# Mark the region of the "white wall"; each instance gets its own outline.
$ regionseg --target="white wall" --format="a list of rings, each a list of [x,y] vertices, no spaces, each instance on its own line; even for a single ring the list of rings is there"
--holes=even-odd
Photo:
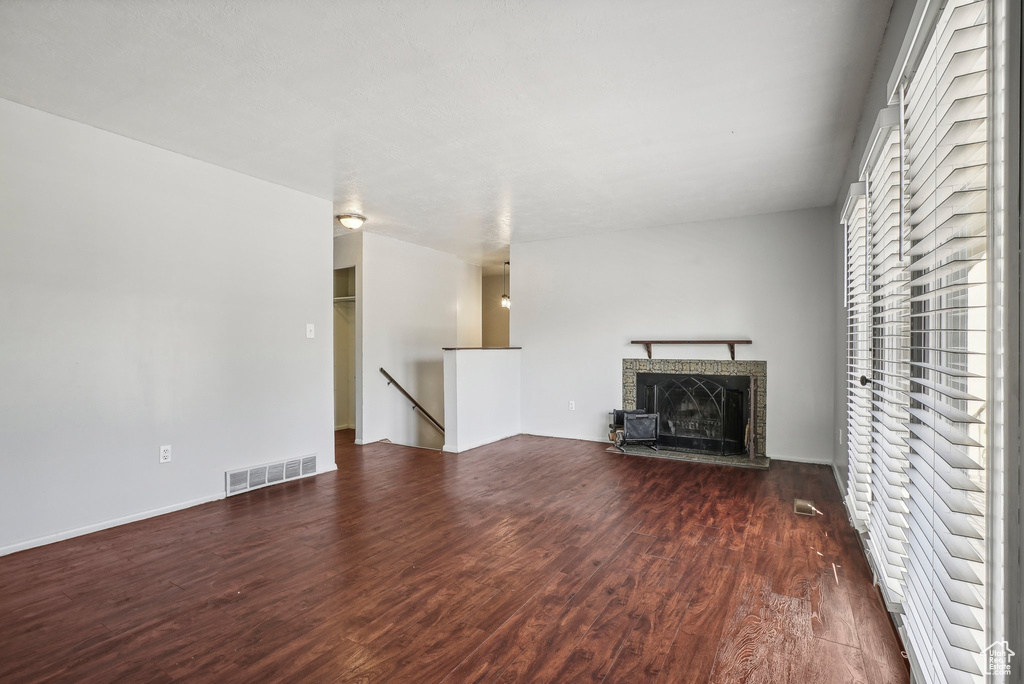
[[[509,347],[509,330],[510,310],[501,306],[500,302],[504,287],[504,275],[495,275],[493,276],[484,276],[482,284],[482,345],[486,347]]]
[[[512,245],[515,303],[511,313],[511,343],[522,348],[523,433],[605,441],[609,410],[621,407],[621,359],[646,356],[642,347],[627,344],[632,339],[750,338],[754,344],[737,348],[737,358],[767,361],[767,450],[769,457],[829,463],[832,457],[833,414],[834,286],[837,265],[832,258],[834,235],[830,224],[831,210],[826,208]],[[655,348],[656,358],[729,359],[725,346],[665,347]],[[568,401],[575,401],[576,411],[568,411]]]
[[[331,203],[0,99],[0,497],[0,553],[223,496],[224,470],[316,452],[319,471],[333,469],[331,358]],[[159,446],[173,445],[172,463],[158,463]],[[305,324],[316,324],[317,339],[305,339]]]
[[[442,348],[457,346],[460,338],[459,311],[460,303],[472,302],[473,296],[467,273],[479,273],[479,267],[470,267],[452,255],[371,233],[362,233],[361,264],[357,269],[357,305],[361,313],[361,328],[357,333],[361,338],[361,383],[357,389],[357,414],[356,439],[360,444],[386,439],[401,444],[441,449],[444,436],[412,408],[410,402],[393,387],[389,387],[379,368],[384,368],[439,421],[444,422],[444,384]],[[478,294],[475,307],[479,311]]]
[[[444,351],[445,403],[445,451],[458,453],[521,433],[521,351],[513,349],[501,350],[465,349]]]
[[[456,345],[462,347],[480,347],[482,342],[482,271],[481,267],[458,260],[456,264],[457,284],[457,303],[456,307],[457,325],[457,336]]]

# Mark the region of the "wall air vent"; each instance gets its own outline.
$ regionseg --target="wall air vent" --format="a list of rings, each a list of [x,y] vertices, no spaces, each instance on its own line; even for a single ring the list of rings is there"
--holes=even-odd
[[[263,487],[288,480],[292,480],[306,476],[316,474],[316,453],[304,457],[239,469],[226,472],[226,492],[228,496]]]
[[[267,466],[262,466],[249,469],[248,485],[250,489],[261,486],[267,483]]]
[[[246,490],[248,487],[248,472],[247,470],[227,472],[227,494],[230,495]]]

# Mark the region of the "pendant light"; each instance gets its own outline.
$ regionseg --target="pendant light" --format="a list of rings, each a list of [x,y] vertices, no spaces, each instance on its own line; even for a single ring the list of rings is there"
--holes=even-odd
[[[509,291],[508,284],[508,267],[510,266],[510,262],[504,262],[503,269],[503,294],[501,298],[501,305],[503,308],[510,309],[511,301],[508,292]]]

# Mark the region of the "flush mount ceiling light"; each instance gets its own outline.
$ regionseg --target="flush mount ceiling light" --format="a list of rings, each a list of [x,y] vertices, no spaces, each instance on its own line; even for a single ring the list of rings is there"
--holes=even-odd
[[[359,229],[367,219],[365,217],[359,214],[351,213],[337,215],[335,218],[341,225],[349,229],[354,230]]]

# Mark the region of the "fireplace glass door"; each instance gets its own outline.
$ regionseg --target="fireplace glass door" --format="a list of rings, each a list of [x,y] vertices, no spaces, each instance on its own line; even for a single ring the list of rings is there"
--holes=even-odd
[[[637,408],[659,415],[659,427],[658,444],[664,447],[697,452],[731,455],[746,455],[746,436],[750,410],[749,406],[750,376],[715,376],[687,374],[640,373],[637,377]]]

